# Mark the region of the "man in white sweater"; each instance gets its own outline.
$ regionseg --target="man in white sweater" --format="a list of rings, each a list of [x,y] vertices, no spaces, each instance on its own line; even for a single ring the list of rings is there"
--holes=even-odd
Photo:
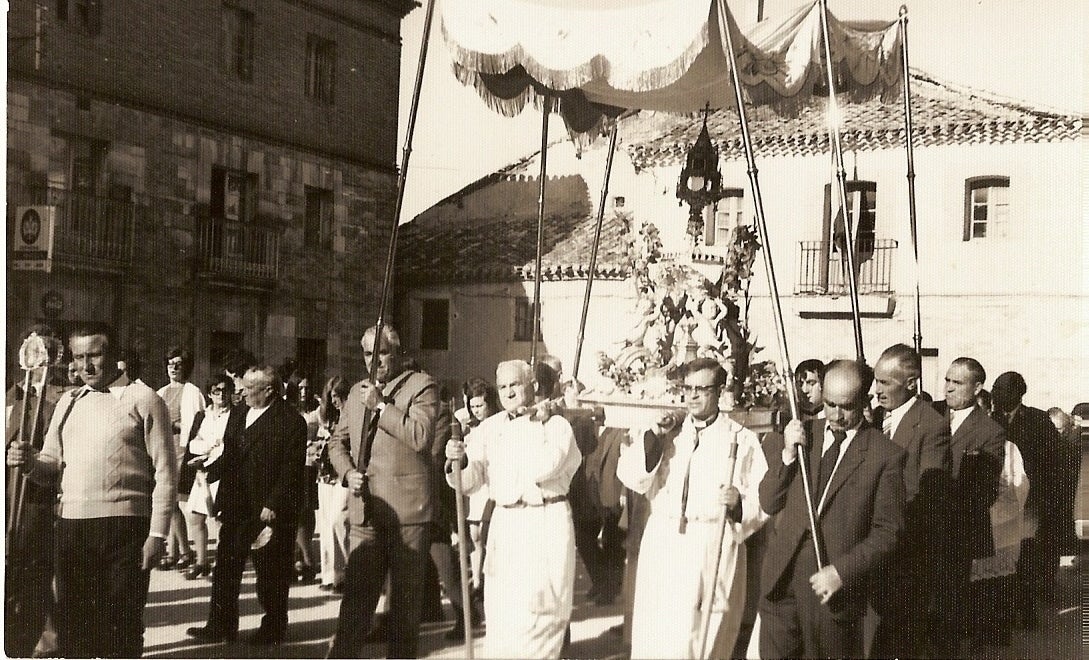
[[[76,329],[70,336],[70,350],[85,386],[66,392],[57,403],[41,452],[22,442],[12,443],[7,452],[7,465],[23,467],[30,478],[39,483],[59,483],[59,515],[55,536],[58,654],[63,657],[140,657],[143,650],[143,611],[147,597],[150,567],[160,558],[169,529],[171,508],[176,496],[177,467],[169,414],[163,401],[145,384],[130,381],[117,367],[118,353],[110,326],[94,323]]]

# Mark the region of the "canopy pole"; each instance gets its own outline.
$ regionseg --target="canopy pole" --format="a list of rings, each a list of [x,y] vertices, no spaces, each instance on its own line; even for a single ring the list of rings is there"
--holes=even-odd
[[[551,110],[552,98],[551,94],[546,92],[543,96],[540,161],[537,234],[535,269],[534,278],[533,315],[533,332],[531,342],[530,364],[536,366],[538,354],[538,336],[540,332],[540,314],[544,229],[545,195],[547,176],[548,127]]]
[[[603,183],[601,191],[587,279],[584,295],[572,372],[572,378],[577,382],[583,347],[592,287],[594,280],[603,224],[604,211],[607,202],[611,172],[615,151],[618,131],[619,117],[614,120],[611,132]]]
[[[794,385],[793,368],[790,360],[779,291],[775,274],[766,219],[752,142],[732,37],[732,19],[725,9],[725,3],[719,3],[719,23],[726,40],[726,54],[728,58],[733,88],[750,183],[752,189],[757,229],[763,249],[762,254],[772,302],[774,321],[781,364],[781,372],[786,383],[787,396],[792,417],[795,421],[801,419],[800,410]],[[821,544],[815,541],[819,538],[809,482],[808,463],[804,456],[798,455],[798,462],[809,522],[818,568],[824,568]]]
[[[828,19],[829,12],[826,0],[819,0],[821,9],[820,17],[828,87],[828,108],[830,117],[829,130],[832,140],[836,171],[840,197],[840,210],[844,219],[845,241],[845,253],[847,261],[848,279],[856,353],[856,357],[861,363],[865,361],[862,333],[856,269],[855,240],[846,188],[846,176],[839,122],[840,114],[836,96]]]
[[[920,268],[917,226],[917,213],[915,187],[915,175],[913,151],[913,124],[911,102],[907,25],[908,21],[906,5],[901,5],[899,12],[903,73],[903,94],[905,125],[905,149],[906,153],[910,232],[915,266],[914,297],[915,308],[914,325],[914,346],[917,353],[922,356],[922,335],[920,289]]]
[[[419,105],[429,41],[429,37],[433,20],[435,0],[428,0],[426,6],[417,71],[412,95],[401,164],[398,175],[396,204],[392,219],[382,290],[380,295],[375,328],[375,336],[372,361],[368,366],[372,379],[377,372],[383,335],[382,328],[385,323],[385,317],[393,281],[398,234],[405,193],[408,168]]]

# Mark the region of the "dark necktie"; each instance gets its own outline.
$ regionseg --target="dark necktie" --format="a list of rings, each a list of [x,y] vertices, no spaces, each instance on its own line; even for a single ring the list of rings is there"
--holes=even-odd
[[[846,432],[841,430],[832,430],[834,440],[833,444],[823,454],[820,461],[818,485],[814,496],[819,503],[827,484],[830,479],[833,472],[840,453],[841,446],[846,437]]]

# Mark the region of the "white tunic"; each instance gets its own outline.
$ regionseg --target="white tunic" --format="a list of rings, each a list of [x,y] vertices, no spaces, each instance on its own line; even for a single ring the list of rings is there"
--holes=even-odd
[[[552,416],[546,423],[534,422],[525,416],[511,420],[504,412],[486,419],[473,431],[474,441],[465,447],[469,466],[462,472],[463,486],[468,494],[485,485],[496,502],[486,549],[484,598],[487,629],[483,650],[487,658],[559,658],[572,610],[575,567],[574,533],[569,504],[565,501],[544,502],[567,494],[569,484],[582,459],[570,425],[562,416]],[[454,484],[454,474],[447,474],[448,483]]]
[[[696,447],[696,427],[689,416],[672,442],[666,442],[661,461],[648,472],[645,464],[644,429],[632,429],[632,444],[621,449],[616,474],[627,487],[648,497],[650,513],[640,546],[632,626],[632,658],[696,658],[700,654],[702,613],[705,602],[705,585],[719,550],[717,534],[723,510],[719,492],[726,484],[731,444],[736,440],[738,447],[732,483],[741,494],[742,521],[727,523],[723,540],[706,651],[727,656],[733,651],[744,607],[746,563],[744,540],[768,519],[759,506],[758,487],[768,467],[757,436],[721,412],[711,425],[699,432],[699,443]],[[679,532],[681,505],[686,469],[689,465],[689,492],[686,507],[687,526],[684,533]]]

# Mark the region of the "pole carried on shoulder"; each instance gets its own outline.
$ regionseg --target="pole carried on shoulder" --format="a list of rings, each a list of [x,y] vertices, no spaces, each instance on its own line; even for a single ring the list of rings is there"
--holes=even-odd
[[[452,467],[455,494],[460,588],[461,593],[465,651],[465,658],[473,660],[471,608],[469,581],[469,565],[468,550],[469,536],[467,532],[461,461],[454,461]],[[452,415],[456,407],[452,398],[450,407],[451,411],[451,422],[450,430],[451,440],[463,442],[463,436],[460,422]]]
[[[716,557],[711,574],[705,582],[704,599],[704,607],[702,612],[700,654],[698,658],[706,658],[708,641],[710,634],[710,622],[712,614],[722,556],[722,548],[728,523],[728,510],[724,506],[715,538],[717,540]],[[731,440],[725,484],[727,488],[732,486],[735,472],[738,446],[736,433]]]

